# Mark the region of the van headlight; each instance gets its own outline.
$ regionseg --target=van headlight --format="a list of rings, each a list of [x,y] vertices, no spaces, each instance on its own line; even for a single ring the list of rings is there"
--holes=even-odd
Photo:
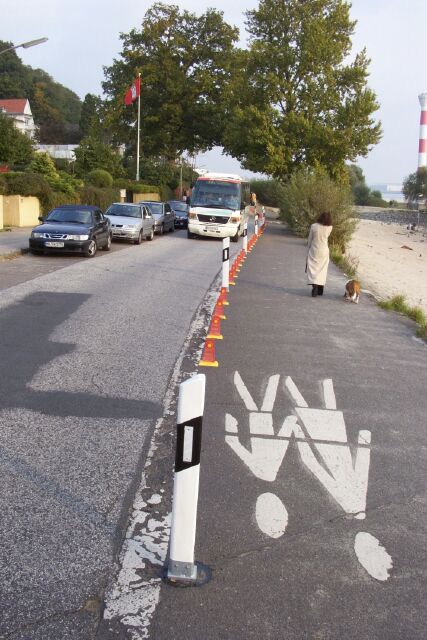
[[[239,223],[240,221],[240,216],[231,216],[230,218],[230,222],[235,223]]]
[[[191,219],[196,220],[197,218],[197,214],[194,212],[189,212],[188,214],[188,218]]]

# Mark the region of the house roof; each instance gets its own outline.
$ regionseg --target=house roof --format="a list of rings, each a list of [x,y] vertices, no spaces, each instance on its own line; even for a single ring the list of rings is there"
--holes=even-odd
[[[0,99],[0,108],[4,108],[7,113],[12,114],[24,114],[26,106],[28,101],[25,97],[24,99]]]

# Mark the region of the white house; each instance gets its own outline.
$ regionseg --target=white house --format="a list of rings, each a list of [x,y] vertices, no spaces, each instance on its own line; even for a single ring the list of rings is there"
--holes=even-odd
[[[34,138],[36,128],[28,99],[22,98],[17,99],[0,99],[0,111],[12,118],[17,129],[26,134],[31,138]]]

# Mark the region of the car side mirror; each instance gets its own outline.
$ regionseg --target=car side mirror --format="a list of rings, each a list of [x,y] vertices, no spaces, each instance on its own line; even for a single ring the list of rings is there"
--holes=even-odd
[[[44,218],[41,216],[39,216],[38,219],[40,222],[44,222]]]
[[[188,195],[185,201],[187,205],[190,205],[190,201],[191,199]]]

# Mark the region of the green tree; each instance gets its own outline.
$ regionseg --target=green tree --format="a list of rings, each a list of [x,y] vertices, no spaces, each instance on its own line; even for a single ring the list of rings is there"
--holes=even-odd
[[[339,252],[344,253],[347,244],[356,226],[356,221],[352,209],[352,200],[350,188],[345,183],[334,181],[323,171],[313,171],[305,169],[300,169],[294,173],[284,187],[281,205],[281,216],[297,234],[306,237],[310,227],[322,213],[327,212],[331,214],[333,223],[333,230],[330,237],[330,244],[336,248]]]
[[[421,197],[425,200],[427,197],[427,167],[421,167],[415,172],[406,177],[403,183],[403,192],[404,196],[407,201],[417,201]]]
[[[48,153],[42,152],[36,152],[34,156],[29,168],[29,170],[35,174],[42,175],[52,189],[72,195],[74,195],[77,187],[80,186],[80,182],[64,171],[58,171],[53,160]]]
[[[210,148],[221,142],[227,93],[226,88],[230,80],[233,62],[233,43],[237,40],[238,30],[224,22],[222,13],[210,8],[200,17],[185,10],[181,12],[177,6],[156,2],[146,13],[140,30],[134,29],[129,34],[122,34],[123,48],[120,60],[115,60],[112,66],[105,69],[106,79],[102,86],[108,97],[108,122],[113,128],[116,141],[128,143],[134,148],[136,136],[136,103],[132,106],[124,106],[124,93],[141,72],[141,130],[142,152],[146,155],[162,156],[174,161],[183,151],[194,152]]]
[[[8,116],[0,112],[0,163],[4,163],[23,168],[30,163],[33,156],[33,144],[30,138],[15,127],[12,119]]]
[[[24,65],[15,51],[8,51],[0,56],[0,98],[25,98],[29,100],[34,119],[38,129],[39,141],[43,143],[77,143],[81,136],[78,125],[81,108],[81,101],[75,93],[53,80],[51,76],[41,69],[32,69],[29,65]],[[0,41],[0,50],[14,44]]]
[[[374,94],[367,86],[369,61],[364,50],[357,54],[352,62],[347,62],[351,49],[351,38],[356,24],[349,17],[350,4],[342,0],[261,0],[258,9],[247,12],[247,28],[250,35],[249,52],[240,54],[240,67],[233,82],[232,95],[223,146],[247,168],[284,179],[300,166],[323,167],[333,176],[344,176],[345,162],[367,154],[371,146],[380,140],[380,124],[373,121],[372,114],[379,108]]]
[[[95,135],[98,137],[102,134],[103,128],[102,101],[100,97],[93,94],[88,93],[85,97],[82,105],[79,123],[81,133],[84,138],[90,135]]]
[[[119,155],[110,145],[106,144],[97,138],[92,136],[88,136],[81,141],[79,146],[75,150],[75,154],[76,158],[75,167],[76,174],[80,177],[84,177],[94,169],[103,169],[107,171],[114,177],[121,177],[124,173],[121,158]]]

